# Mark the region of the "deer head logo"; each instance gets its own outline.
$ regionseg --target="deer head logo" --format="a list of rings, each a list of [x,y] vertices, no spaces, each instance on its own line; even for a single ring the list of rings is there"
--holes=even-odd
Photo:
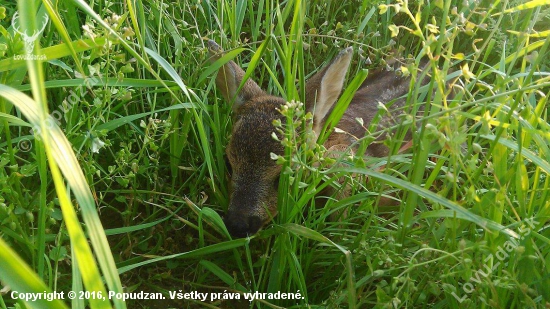
[[[34,46],[34,42],[38,37],[44,30],[49,20],[48,14],[44,14],[42,20],[42,24],[39,30],[35,30],[32,35],[29,36],[28,34],[20,29],[19,16],[19,12],[16,12],[13,17],[12,22],[13,27],[15,32],[19,33],[25,42],[25,46],[26,54],[32,54]]]

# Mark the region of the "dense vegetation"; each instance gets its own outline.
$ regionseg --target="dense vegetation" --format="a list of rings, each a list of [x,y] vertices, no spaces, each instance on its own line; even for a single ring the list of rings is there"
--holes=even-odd
[[[16,3],[0,2],[0,308],[106,308],[341,308],[547,308],[550,304],[550,236],[547,227],[550,216],[550,129],[547,98],[550,84],[549,44],[550,12],[548,1],[391,1],[197,1],[92,1],[20,0]],[[218,96],[213,77],[221,62],[210,64],[205,39],[215,39],[229,54],[220,61],[235,59],[266,91],[300,102],[304,81],[348,45],[355,50],[346,85],[358,85],[370,71],[398,61],[398,73],[414,76],[422,58],[429,60],[429,83],[424,87],[413,79],[407,99],[407,118],[386,142],[392,154],[385,158],[363,157],[364,149],[380,135],[374,124],[364,124],[371,133],[360,139],[355,152],[328,159],[322,146],[310,143],[309,117],[294,102],[285,113],[293,121],[274,129],[286,134],[284,157],[275,158],[283,165],[279,196],[279,216],[254,237],[231,240],[220,218],[228,204],[228,176],[223,153],[232,127],[231,108]],[[101,292],[160,292],[168,299],[161,301],[81,300],[16,302],[10,291],[42,292],[51,290]],[[299,293],[299,298],[244,300],[246,293]],[[209,293],[207,301],[171,299],[171,292]],[[327,185],[336,189],[323,208],[314,194]],[[406,130],[412,131],[412,147],[402,150]],[[380,202],[387,198],[398,200],[395,207]],[[378,119],[391,116],[381,107]]]

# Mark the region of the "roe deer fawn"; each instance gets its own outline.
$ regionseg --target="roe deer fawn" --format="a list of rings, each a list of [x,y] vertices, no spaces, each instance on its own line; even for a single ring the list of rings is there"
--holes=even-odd
[[[231,138],[226,148],[226,154],[231,170],[230,193],[230,202],[224,221],[231,235],[235,237],[243,237],[254,234],[277,214],[277,192],[281,167],[270,157],[270,153],[283,154],[283,147],[280,142],[273,139],[272,134],[275,130],[272,122],[278,118],[284,123],[285,119],[278,111],[285,102],[283,98],[267,94],[251,79],[247,80],[241,90],[237,92],[245,72],[232,60],[222,66],[217,73],[216,84],[227,103],[233,103],[232,108],[234,121]],[[339,122],[337,126],[348,134],[332,133],[324,144],[327,149],[347,147],[357,140],[353,137],[365,137],[365,128],[355,119],[360,117],[367,126],[377,113],[379,102],[386,104],[397,99],[391,107],[392,111],[402,107],[405,99],[401,97],[408,93],[410,79],[399,76],[393,72],[382,70],[368,76],[353,98],[347,110]],[[349,47],[340,52],[332,62],[308,80],[305,87],[305,108],[313,114],[313,128],[318,137],[330,110],[339,98],[347,71],[352,57],[353,49]],[[381,157],[387,155],[389,150],[381,143],[372,143],[367,150],[367,155]],[[211,39],[208,43],[211,62],[219,59],[224,51]],[[383,119],[378,126],[386,126],[396,124],[389,119]]]

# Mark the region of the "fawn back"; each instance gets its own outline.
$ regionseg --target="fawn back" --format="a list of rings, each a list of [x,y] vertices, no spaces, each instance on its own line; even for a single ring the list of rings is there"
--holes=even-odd
[[[230,202],[224,221],[231,235],[235,237],[243,237],[254,234],[277,214],[277,203],[279,176],[282,168],[270,156],[271,152],[282,156],[284,149],[280,142],[271,137],[274,131],[273,120],[280,119],[284,124],[285,118],[276,110],[286,103],[284,99],[267,94],[251,79],[247,80],[241,90],[237,92],[245,72],[233,61],[229,61],[219,69],[216,79],[216,85],[227,103],[231,103],[234,116],[234,123],[230,140],[225,150],[231,172],[230,190]],[[337,126],[345,132],[344,134],[332,133],[324,144],[327,149],[336,148],[343,149],[365,135],[365,128],[355,118],[362,118],[366,127],[378,111],[379,102],[385,104],[407,94],[409,87],[409,79],[401,77],[392,72],[382,70],[370,75],[358,90]],[[352,48],[348,47],[340,52],[332,62],[307,80],[305,90],[306,95],[305,104],[306,110],[313,113],[313,129],[318,137],[329,114],[340,95],[353,52]],[[381,143],[372,143],[367,150],[367,155],[381,157],[388,154],[388,148]],[[210,40],[208,46],[212,61],[219,59],[224,51],[214,42]],[[392,104],[391,109],[396,109],[403,105],[404,99],[400,98]],[[381,120],[378,126],[387,126],[395,121],[390,118]]]

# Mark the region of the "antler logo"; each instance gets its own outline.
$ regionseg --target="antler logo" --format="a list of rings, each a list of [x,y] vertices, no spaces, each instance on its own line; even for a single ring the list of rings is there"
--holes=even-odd
[[[16,12],[13,17],[12,21],[12,25],[15,31],[21,35],[25,43],[26,54],[32,54],[34,47],[34,42],[38,37],[44,30],[49,20],[48,14],[44,14],[42,19],[43,21],[40,30],[35,30],[32,35],[29,36],[26,32],[21,31],[20,27],[19,18],[19,12]]]

